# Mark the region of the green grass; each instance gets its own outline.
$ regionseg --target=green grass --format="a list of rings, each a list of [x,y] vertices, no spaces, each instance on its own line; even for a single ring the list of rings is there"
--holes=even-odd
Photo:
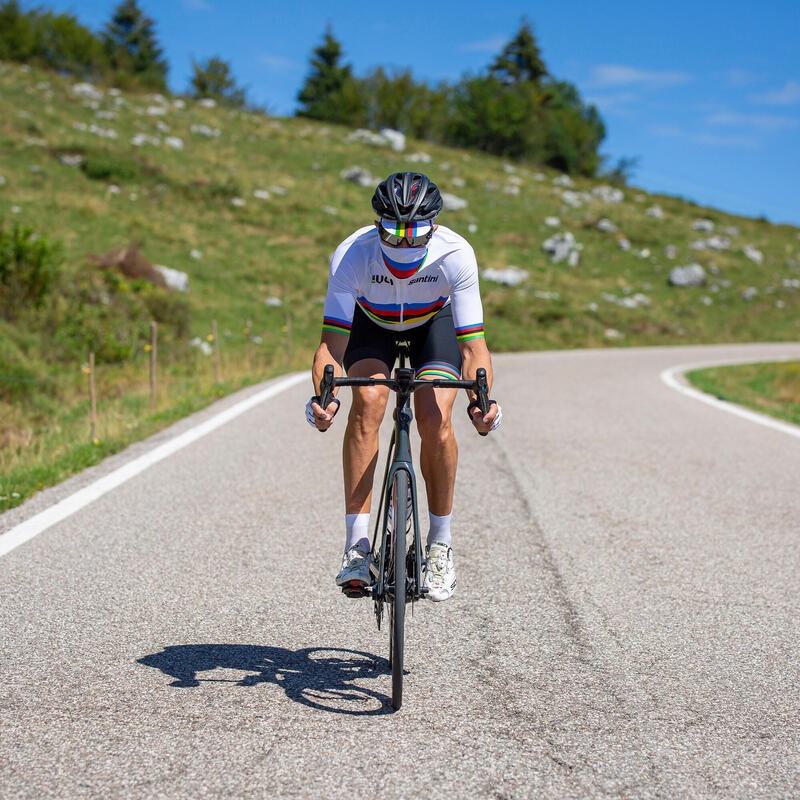
[[[402,169],[424,169],[443,189],[469,201],[466,210],[442,212],[440,222],[465,235],[475,248],[480,268],[521,266],[529,277],[519,288],[482,281],[487,341],[493,351],[689,343],[798,340],[800,332],[800,243],[797,229],[727,214],[682,200],[627,188],[623,204],[607,205],[593,198],[577,210],[562,204],[553,171],[513,165],[493,157],[410,141],[404,153],[348,141],[348,129],[301,119],[282,119],[189,103],[158,117],[146,112],[160,101],[148,96],[106,94],[95,109],[72,92],[73,80],[0,62],[0,194],[0,224],[20,223],[61,244],[64,280],[97,296],[99,277],[87,257],[138,241],[149,261],[182,270],[190,275],[190,336],[206,337],[217,320],[230,389],[285,369],[286,313],[291,312],[292,367],[307,367],[319,335],[329,258],[339,241],[372,219],[371,190],[340,179],[340,171],[357,164],[378,178]],[[0,492],[0,510],[19,503],[34,490],[78,470],[111,447],[119,448],[209,400],[215,389],[209,360],[174,337],[158,344],[164,375],[174,383],[161,395],[160,418],[120,401],[120,395],[146,396],[146,368],[139,359],[148,335],[147,320],[134,312],[133,289],[121,280],[115,286],[117,306],[91,301],[81,308],[81,320],[53,330],[34,315],[13,322],[0,319]],[[100,364],[114,378],[100,384],[101,443],[86,451],[84,341],[116,331],[130,353],[117,364]],[[540,245],[556,231],[543,223],[549,215],[557,216],[583,247],[579,267],[553,264]],[[691,251],[689,243],[707,235],[691,230],[692,220],[702,217],[740,230],[729,251]],[[670,268],[695,261],[707,268],[709,285],[696,290],[668,287]],[[598,218],[609,217],[633,245],[627,253],[618,247],[616,235],[595,230]],[[249,319],[261,343],[254,345],[256,369],[251,368],[242,331]],[[764,253],[764,263],[756,266],[741,251],[749,243]],[[651,304],[629,309],[619,302],[640,292]],[[62,447],[62,466],[34,475]],[[575,192],[588,192],[600,182],[576,178]],[[665,212],[664,220],[653,220],[644,211],[657,202]],[[159,137],[159,144],[131,145],[136,134]],[[65,166],[60,159],[65,154],[83,156],[82,167]],[[191,132],[198,124],[221,131],[218,138]],[[408,153],[428,152],[430,163],[411,162]],[[115,308],[128,309],[127,327],[112,316]],[[117,132],[114,139],[90,131],[92,125]],[[169,148],[166,136],[182,138],[183,150]],[[678,248],[674,261],[663,254],[667,243]],[[754,300],[741,298],[748,286],[759,290]],[[255,198],[256,188],[271,191],[269,200]],[[270,297],[281,298],[282,308],[265,305]]]
[[[800,362],[769,362],[689,371],[686,376],[694,386],[721,399],[744,406],[765,414],[800,425]]]

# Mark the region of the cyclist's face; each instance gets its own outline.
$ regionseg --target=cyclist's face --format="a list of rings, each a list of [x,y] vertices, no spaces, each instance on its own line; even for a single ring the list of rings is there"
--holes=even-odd
[[[391,245],[385,242],[384,243],[385,246],[397,249],[407,248],[411,246],[407,240],[403,239],[398,245]],[[375,221],[374,224],[377,229],[380,225],[380,221]]]

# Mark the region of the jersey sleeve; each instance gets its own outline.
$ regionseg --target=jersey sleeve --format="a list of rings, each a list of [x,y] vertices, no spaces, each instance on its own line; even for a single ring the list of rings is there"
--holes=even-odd
[[[322,330],[349,335],[351,331],[358,289],[354,269],[353,258],[346,258],[352,242],[346,239],[337,249],[332,257],[327,292],[324,305]]]
[[[484,337],[483,312],[479,289],[478,267],[474,252],[471,246],[467,245],[458,253],[458,264],[449,280],[450,286],[450,298],[458,343]]]

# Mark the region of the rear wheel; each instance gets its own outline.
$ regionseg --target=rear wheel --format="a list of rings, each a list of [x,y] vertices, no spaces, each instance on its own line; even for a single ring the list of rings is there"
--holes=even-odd
[[[406,594],[406,527],[408,496],[408,473],[399,469],[395,474],[392,486],[392,506],[391,553],[389,573],[392,577],[395,588],[393,602],[390,608],[390,658],[392,673],[392,708],[399,709],[402,703],[403,679],[404,629]]]

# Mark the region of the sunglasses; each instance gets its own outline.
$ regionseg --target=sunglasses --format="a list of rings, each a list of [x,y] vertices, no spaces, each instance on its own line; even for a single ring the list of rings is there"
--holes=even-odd
[[[405,241],[411,247],[419,247],[427,245],[434,233],[434,227],[430,222],[414,223],[406,223],[384,220],[380,220],[377,225],[381,241],[390,246],[399,246]],[[390,228],[384,226],[388,224]]]

